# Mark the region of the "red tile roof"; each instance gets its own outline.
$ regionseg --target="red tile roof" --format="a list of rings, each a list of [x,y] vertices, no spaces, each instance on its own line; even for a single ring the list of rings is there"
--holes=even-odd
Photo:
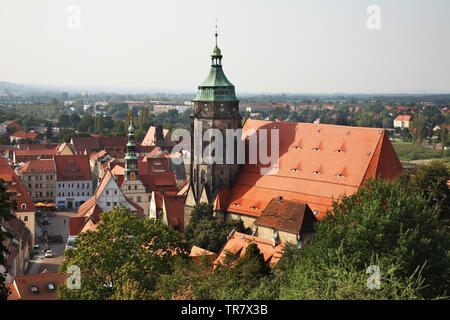
[[[33,160],[26,162],[23,166],[18,169],[17,170],[18,173],[55,173],[56,169],[55,164],[53,159],[41,159],[39,160]]]
[[[12,289],[14,288],[13,294],[8,297],[8,300],[14,300],[18,299],[23,300],[57,300],[57,287],[63,283],[69,275],[65,274],[60,274],[57,272],[46,272],[44,273],[15,277],[13,283],[10,287]],[[37,287],[38,291],[35,293],[32,292],[32,286]],[[49,284],[53,284],[54,288],[53,290],[49,288]]]
[[[190,257],[197,257],[205,255],[209,256],[213,256],[217,255],[215,253],[199,247],[194,245],[191,249],[189,256]]]
[[[308,233],[313,232],[313,223],[317,221],[317,220],[306,203],[277,198],[273,198],[263,211],[259,217],[255,220],[255,225],[262,226],[298,235],[302,232]]]
[[[22,181],[16,174],[9,165],[7,161],[2,157],[0,157],[0,179],[3,179],[5,181],[5,185],[8,192],[14,192],[16,196],[12,197],[17,201],[17,208],[16,212],[31,212],[35,211],[33,201],[28,191],[23,184]],[[25,205],[25,207],[22,206]]]
[[[57,181],[76,181],[91,180],[91,173],[90,168],[89,159],[88,155],[56,155],[54,158],[57,171]]]
[[[25,139],[30,138],[28,139],[35,140],[38,136],[38,134],[34,132],[29,132],[27,133],[22,131],[18,131],[11,135],[12,138],[21,139]]]
[[[89,137],[76,137],[72,138],[72,142],[75,152],[79,154],[82,153],[87,152],[88,155],[95,151],[98,152],[104,149],[106,152],[112,156],[122,158],[124,154],[125,148],[128,138],[126,137],[106,137],[93,136]]]
[[[18,130],[21,130],[22,128],[20,124],[15,121],[11,120],[10,121],[6,121],[2,123],[5,127],[10,128],[14,128]]]
[[[170,195],[164,195],[164,203],[165,209],[167,216],[167,221],[169,226],[174,228],[180,232],[184,232],[184,204],[185,198],[184,196]]]
[[[69,236],[77,236],[81,231],[86,223],[87,218],[83,216],[78,216],[76,217],[70,217],[69,220]]]
[[[394,120],[395,121],[411,121],[411,116],[409,115],[401,115],[397,116]]]
[[[215,265],[219,264],[223,264],[227,252],[234,254],[239,254],[240,258],[244,255],[247,247],[250,243],[255,243],[264,257],[264,261],[268,262],[271,267],[275,266],[278,262],[282,256],[285,245],[283,244],[278,244],[274,247],[272,241],[241,233],[237,232],[233,230],[228,239],[225,245],[214,262]]]
[[[365,179],[376,176],[384,178],[392,178],[402,173],[402,167],[386,133],[384,129],[352,127],[319,124],[284,122],[280,123],[248,119],[245,124],[243,132],[252,129],[256,130],[277,128],[281,137],[279,147],[279,170],[273,174],[261,174],[261,165],[249,164],[244,165],[232,189],[227,211],[258,217],[274,196],[281,196],[285,199],[306,202],[313,211],[318,210],[318,220],[322,217],[333,201],[343,194],[354,194]]]
[[[141,146],[155,146],[156,140],[156,127],[152,126],[148,128],[148,130],[141,144],[143,145]],[[169,132],[169,130],[165,129],[163,129],[163,135],[165,139],[166,137]]]

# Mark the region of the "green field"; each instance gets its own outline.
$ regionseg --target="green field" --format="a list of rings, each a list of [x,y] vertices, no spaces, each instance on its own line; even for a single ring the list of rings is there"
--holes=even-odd
[[[427,161],[418,161],[421,160],[442,160],[448,164],[450,164],[450,150],[443,151],[440,149],[429,149],[422,147],[415,146],[410,143],[401,142],[397,141],[392,141],[393,146],[399,158],[403,162],[412,162],[416,164]]]

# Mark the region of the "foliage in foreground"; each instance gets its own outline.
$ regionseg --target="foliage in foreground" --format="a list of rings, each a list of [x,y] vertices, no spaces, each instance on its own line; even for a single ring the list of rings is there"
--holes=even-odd
[[[207,250],[218,253],[227,240],[227,237],[233,229],[239,232],[244,232],[245,229],[242,220],[229,220],[225,221],[218,219],[213,216],[213,208],[211,204],[204,203],[196,204],[192,210],[190,223],[185,230],[185,239],[191,243],[191,245],[195,245]]]
[[[443,210],[448,204],[446,181],[448,174],[438,162],[431,165],[421,167],[415,177],[405,175],[395,181],[370,180],[354,195],[342,198],[340,203],[334,203],[331,212],[317,224],[317,232],[311,245],[301,250],[294,268],[288,275],[288,281],[281,286],[280,299],[393,299],[438,298],[447,297],[450,280],[450,245],[447,232],[448,228]],[[380,268],[381,288],[371,290],[367,289],[367,280],[370,275],[365,273],[370,265],[376,265]]]
[[[179,255],[151,255],[148,250],[138,249],[143,242],[156,236],[160,241],[153,243],[154,249],[168,252],[176,247],[187,248],[180,236],[160,223],[149,220],[137,220],[125,210],[117,209],[110,213],[105,213],[96,233],[88,232],[82,235],[77,250],[68,252],[61,271],[66,269],[70,262],[82,267],[84,276],[83,289],[76,293],[64,287],[59,297],[85,299],[230,299],[235,300],[258,299],[448,299],[448,288],[450,284],[450,244],[448,234],[448,211],[450,200],[447,182],[450,178],[449,169],[441,163],[434,162],[427,166],[420,166],[414,175],[405,174],[393,181],[369,180],[354,195],[342,197],[316,226],[316,234],[311,244],[301,249],[288,244],[280,261],[274,268],[269,269],[256,245],[250,245],[243,258],[229,254],[224,264],[212,269],[212,261],[204,256],[198,263]],[[211,208],[208,204],[199,204],[193,212],[192,228],[186,235],[189,241],[211,251],[224,243],[223,239],[217,242],[218,235],[215,231]],[[368,285],[378,282],[367,281],[376,275],[367,271],[371,265],[379,267],[379,289],[369,289]],[[113,286],[108,288],[106,279],[114,279]],[[138,242],[130,241],[130,234],[136,235]],[[202,220],[205,224],[207,232],[201,231]],[[215,247],[207,247],[210,240]],[[111,243],[111,238],[119,240]]]
[[[74,244],[77,249],[70,249],[65,252],[65,259],[60,268],[60,272],[65,273],[70,265],[79,266],[81,273],[81,290],[69,289],[66,284],[58,287],[58,298],[66,299],[151,299],[160,274],[172,273],[175,260],[186,258],[186,246],[179,233],[156,220],[148,219],[138,219],[137,214],[124,208],[114,208],[111,212],[104,212],[96,232],[88,231],[80,234]]]
[[[7,221],[14,217],[12,210],[16,209],[17,205],[16,201],[10,198],[14,195],[10,192],[7,192],[7,190],[2,179],[0,179],[0,227],[2,226],[3,222]],[[6,238],[6,237],[11,236],[6,232],[5,232],[0,228],[0,266],[5,264],[5,258],[4,254],[8,253],[8,249],[4,247],[3,242]],[[9,292],[4,283],[5,279],[5,275],[2,273],[0,273],[0,300],[4,300],[8,297]]]

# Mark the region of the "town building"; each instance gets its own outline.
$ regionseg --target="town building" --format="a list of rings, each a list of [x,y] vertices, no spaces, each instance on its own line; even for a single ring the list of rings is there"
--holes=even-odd
[[[36,232],[35,217],[35,207],[32,199],[27,189],[23,184],[21,180],[3,157],[0,157],[0,179],[2,179],[7,191],[13,193],[12,199],[16,201],[17,208],[14,212],[16,217],[23,222],[28,229],[31,233],[32,237],[31,241],[34,246]]]
[[[233,230],[228,237],[228,239],[224,246],[213,263],[215,265],[224,264],[227,254],[234,254],[240,257],[244,255],[249,244],[256,244],[264,258],[264,260],[269,266],[274,267],[278,263],[282,256],[285,245],[281,243],[274,244],[274,241],[260,238],[242,233]]]
[[[6,237],[3,242],[3,246],[8,250],[5,256],[5,264],[0,266],[0,273],[5,274],[5,283],[10,283],[15,276],[24,275],[28,267],[32,248],[32,235],[30,230],[28,229],[23,221],[17,218],[12,218],[0,224],[1,231],[8,232],[12,237]]]
[[[14,277],[14,281],[7,286],[11,292],[7,299],[10,300],[57,300],[57,288],[65,282],[68,276],[67,274],[61,274],[58,272],[49,272],[45,269],[44,272],[38,274],[18,276]]]
[[[167,146],[171,144],[171,135],[169,130],[165,128],[164,130],[162,126],[150,126],[142,142],[142,146],[157,146],[161,147],[167,145]]]
[[[187,202],[185,216],[185,226],[189,223],[191,208],[198,202],[202,201],[202,194],[205,193],[208,200],[207,202],[212,202],[216,194],[223,188],[231,188],[239,172],[240,164],[237,164],[236,155],[232,164],[227,164],[223,158],[223,164],[216,163],[212,164],[206,158],[201,161],[194,161],[198,154],[203,154],[203,150],[210,142],[206,141],[202,141],[201,137],[204,137],[204,132],[209,129],[219,129],[223,137],[226,137],[226,129],[240,129],[242,126],[239,111],[239,102],[235,93],[235,87],[226,77],[223,71],[222,64],[222,55],[221,51],[217,45],[217,33],[216,36],[216,43],[211,58],[212,62],[210,72],[207,78],[198,88],[198,92],[194,102],[194,114],[192,119],[191,132],[191,163],[187,170],[191,181],[190,192],[190,197],[195,201]],[[223,143],[223,155],[226,156],[226,143]],[[193,143],[197,141],[201,143]]]
[[[6,121],[2,123],[2,127],[3,125],[6,129],[19,131],[23,129],[22,128],[21,126],[18,122],[11,120],[10,121]]]
[[[191,211],[195,204],[202,202],[214,203],[215,215],[221,219],[241,219],[248,231],[268,241],[283,242],[292,242],[300,246],[308,239],[313,231],[312,224],[314,219],[321,220],[334,201],[339,201],[340,196],[354,194],[367,178],[380,178],[389,179],[397,177],[403,169],[387,134],[384,129],[341,126],[310,123],[280,122],[247,119],[243,126],[240,141],[245,141],[245,165],[231,164],[196,164],[191,162],[189,174],[190,182],[186,194],[184,220],[185,226],[189,225]],[[194,101],[195,111],[193,118],[191,155],[203,154],[205,145],[194,144],[195,136],[203,136],[203,130],[210,128],[233,129],[240,128],[241,119],[237,110],[238,103],[232,86],[223,74],[221,62],[222,55],[216,44],[213,52],[211,72],[206,81],[199,87],[197,96]],[[250,161],[248,150],[260,146],[262,132],[278,131],[279,141],[273,140],[270,134],[266,135],[271,150],[262,150],[267,153],[278,152],[277,163],[263,163],[259,157]],[[197,129],[196,122],[203,122],[202,130]],[[280,200],[279,204],[274,203],[274,198]],[[269,212],[274,216],[268,217]]]
[[[95,152],[99,152],[104,150],[110,155],[114,157],[120,158],[124,158],[124,151],[127,141],[127,137],[108,137],[93,136],[89,137],[75,137],[71,139],[71,143],[75,154],[85,154],[89,155]]]
[[[142,207],[125,196],[116,181],[110,170],[107,170],[104,176],[100,182],[93,196],[81,205],[78,209],[78,215],[75,217],[71,217],[69,221],[70,236],[75,236],[84,231],[89,230],[94,230],[97,224],[100,220],[101,213],[105,211],[111,211],[113,208],[121,205],[133,212],[137,212],[140,217],[144,217],[144,211]]]
[[[10,135],[10,142],[12,143],[16,143],[22,140],[30,139],[32,141],[38,141],[38,139],[39,135],[35,132],[34,131],[26,132],[22,131],[18,131],[13,134]]]
[[[93,183],[90,170],[89,160],[89,156],[85,155],[58,155],[54,157],[57,174],[56,183],[56,205],[69,208],[77,208],[90,198],[93,194]]]
[[[143,209],[146,216],[150,216],[150,207],[152,192],[168,192],[174,194],[178,191],[175,174],[171,172],[171,168],[169,164],[169,158],[150,158],[146,157],[139,159],[136,154],[137,148],[134,137],[134,128],[132,123],[130,123],[126,153],[125,158],[125,166],[123,167],[119,164],[115,165],[111,171],[122,191],[126,197],[140,205]]]
[[[404,128],[410,128],[410,125],[412,120],[412,116],[410,115],[398,115],[394,120],[394,128],[399,128],[403,129]]]
[[[32,160],[27,162],[15,170],[30,194],[34,202],[45,202],[54,203],[56,195],[55,183],[56,181],[56,169],[54,159],[41,159],[37,160]]]

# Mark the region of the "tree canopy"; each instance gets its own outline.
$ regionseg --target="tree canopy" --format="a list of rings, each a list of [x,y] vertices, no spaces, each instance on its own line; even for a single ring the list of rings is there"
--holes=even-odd
[[[16,209],[16,201],[12,199],[12,193],[7,191],[3,181],[4,180],[0,179],[0,226],[2,226],[4,222],[14,217],[12,210]],[[3,242],[6,238],[10,236],[7,232],[4,232],[0,227],[0,266],[5,264],[5,258],[4,254],[8,253],[8,249],[4,247]],[[5,279],[5,275],[2,273],[0,273],[0,300],[3,300],[7,298],[9,291],[6,287],[4,283]]]
[[[192,209],[190,222],[186,228],[184,234],[185,234],[185,238],[191,245],[195,245],[212,252],[218,253],[227,240],[229,233],[234,229],[239,232],[244,232],[245,230],[242,220],[228,220],[226,221],[218,219],[213,216],[213,208],[211,204],[203,203],[199,203]]]
[[[186,246],[179,233],[156,220],[150,219],[139,219],[136,213],[130,211],[121,206],[102,214],[96,231],[88,231],[80,234],[76,239],[74,245],[77,249],[70,249],[65,252],[65,259],[60,268],[60,272],[66,273],[70,265],[79,266],[81,273],[81,289],[69,289],[66,284],[58,287],[58,295],[60,299],[124,299],[151,298],[159,277],[163,274],[168,274],[172,272],[175,259],[184,259],[186,255]]]

